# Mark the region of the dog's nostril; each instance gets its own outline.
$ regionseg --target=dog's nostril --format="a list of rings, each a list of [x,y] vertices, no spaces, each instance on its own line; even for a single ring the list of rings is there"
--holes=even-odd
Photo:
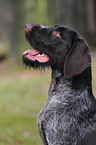
[[[31,30],[32,29],[32,25],[30,24],[26,24],[25,27],[25,31],[27,32]]]

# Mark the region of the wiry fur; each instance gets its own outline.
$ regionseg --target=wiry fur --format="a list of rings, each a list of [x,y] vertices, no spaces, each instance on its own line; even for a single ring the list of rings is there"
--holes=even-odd
[[[39,131],[42,142],[43,145],[96,145],[96,101],[92,93],[91,76],[91,63],[88,46],[82,37],[74,30],[70,28],[61,25],[59,26],[57,25],[53,27],[44,27],[40,25],[35,24],[29,32],[25,32],[25,37],[34,48],[39,51],[48,55],[49,57],[49,61],[45,63],[40,63],[36,61],[32,61],[27,59],[23,55],[23,60],[25,64],[36,68],[39,67],[51,66],[52,70],[52,77],[51,82],[49,87],[48,96],[46,103],[44,107],[40,112],[38,116],[38,123]],[[60,35],[62,39],[56,37],[54,38],[51,31],[60,31]]]

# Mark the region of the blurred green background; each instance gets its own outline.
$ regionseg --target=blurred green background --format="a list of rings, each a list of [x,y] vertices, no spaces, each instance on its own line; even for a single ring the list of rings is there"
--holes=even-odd
[[[53,26],[55,24],[63,24],[75,28],[87,41],[89,45],[92,57],[92,68],[93,80],[92,78],[94,96],[96,96],[96,0],[38,0],[0,0],[0,145],[39,145],[41,144],[38,132],[37,119],[37,115],[38,113],[44,105],[47,97],[47,91],[48,85],[50,81],[51,70],[50,69],[43,72],[35,71],[27,69],[23,66],[22,61],[22,55],[23,51],[27,49],[31,49],[30,45],[26,41],[24,37],[24,25],[27,23],[39,23],[43,25]]]

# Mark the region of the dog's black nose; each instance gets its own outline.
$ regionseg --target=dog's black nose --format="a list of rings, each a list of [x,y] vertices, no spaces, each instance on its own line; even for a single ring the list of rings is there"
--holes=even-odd
[[[38,24],[26,24],[25,27],[25,32],[27,32],[31,30],[32,30],[32,28],[36,27],[36,28],[41,26]]]

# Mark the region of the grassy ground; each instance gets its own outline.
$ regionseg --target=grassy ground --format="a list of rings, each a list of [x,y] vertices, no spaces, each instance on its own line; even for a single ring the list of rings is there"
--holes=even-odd
[[[38,133],[37,120],[37,115],[39,111],[40,111],[46,100],[46,97],[48,85],[50,79],[48,71],[43,73],[34,71],[26,70],[25,68],[19,67],[16,66],[16,70],[12,64],[10,63],[6,64],[1,64],[0,69],[0,145],[41,145]]]
[[[0,66],[0,145],[41,145],[38,133],[37,120],[37,115],[38,113],[44,105],[46,100],[47,92],[48,85],[50,81],[50,70],[47,70],[47,71],[43,73],[30,70],[23,69],[23,67],[19,67],[15,66],[8,62],[9,63],[1,63]],[[94,56],[92,59],[93,80],[93,85],[94,93],[96,96],[96,59]]]

